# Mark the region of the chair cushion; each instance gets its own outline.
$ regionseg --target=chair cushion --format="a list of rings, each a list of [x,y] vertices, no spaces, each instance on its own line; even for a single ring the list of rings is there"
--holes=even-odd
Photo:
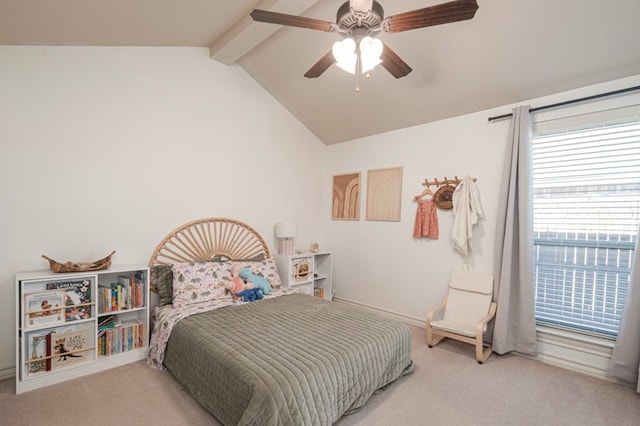
[[[487,315],[492,301],[492,294],[483,294],[450,288],[449,292],[447,302],[443,316],[443,320],[447,320],[456,323],[472,326],[477,325],[483,317]]]
[[[454,321],[446,320],[441,320],[437,321],[433,321],[430,326],[434,329],[442,330],[469,337],[476,337],[475,325],[470,325],[458,323]]]
[[[493,283],[493,275],[479,272],[459,271],[454,271],[450,277],[448,297],[443,319],[449,321],[467,326],[475,326],[488,312],[492,301]]]

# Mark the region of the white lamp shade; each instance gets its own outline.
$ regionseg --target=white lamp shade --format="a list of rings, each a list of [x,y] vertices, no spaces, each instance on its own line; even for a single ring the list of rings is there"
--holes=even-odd
[[[292,222],[278,222],[275,226],[275,234],[276,238],[280,239],[287,238],[291,238],[295,237],[296,233],[296,223]]]

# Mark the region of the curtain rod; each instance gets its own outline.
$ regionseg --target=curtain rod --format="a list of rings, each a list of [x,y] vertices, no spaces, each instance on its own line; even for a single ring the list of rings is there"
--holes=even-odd
[[[635,86],[627,88],[608,92],[590,96],[566,101],[548,105],[546,105],[530,109],[529,113],[538,111],[572,104],[596,99],[606,97],[612,96],[629,92],[640,90],[640,86]],[[507,118],[512,117],[513,113],[512,113],[487,118],[489,122]]]

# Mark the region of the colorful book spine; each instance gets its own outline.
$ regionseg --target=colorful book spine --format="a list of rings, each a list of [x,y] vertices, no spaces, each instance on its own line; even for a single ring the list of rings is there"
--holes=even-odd
[[[98,353],[101,356],[109,356],[141,348],[145,346],[144,337],[144,325],[135,319],[121,324],[111,329],[107,329],[99,336]]]

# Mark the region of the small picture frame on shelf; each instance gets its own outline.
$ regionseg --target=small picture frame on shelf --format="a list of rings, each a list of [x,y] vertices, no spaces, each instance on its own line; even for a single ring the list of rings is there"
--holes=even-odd
[[[48,290],[38,292],[28,293],[24,295],[24,308],[25,321],[24,323],[25,329],[30,329],[43,326],[54,326],[65,322],[64,310],[65,290]]]

